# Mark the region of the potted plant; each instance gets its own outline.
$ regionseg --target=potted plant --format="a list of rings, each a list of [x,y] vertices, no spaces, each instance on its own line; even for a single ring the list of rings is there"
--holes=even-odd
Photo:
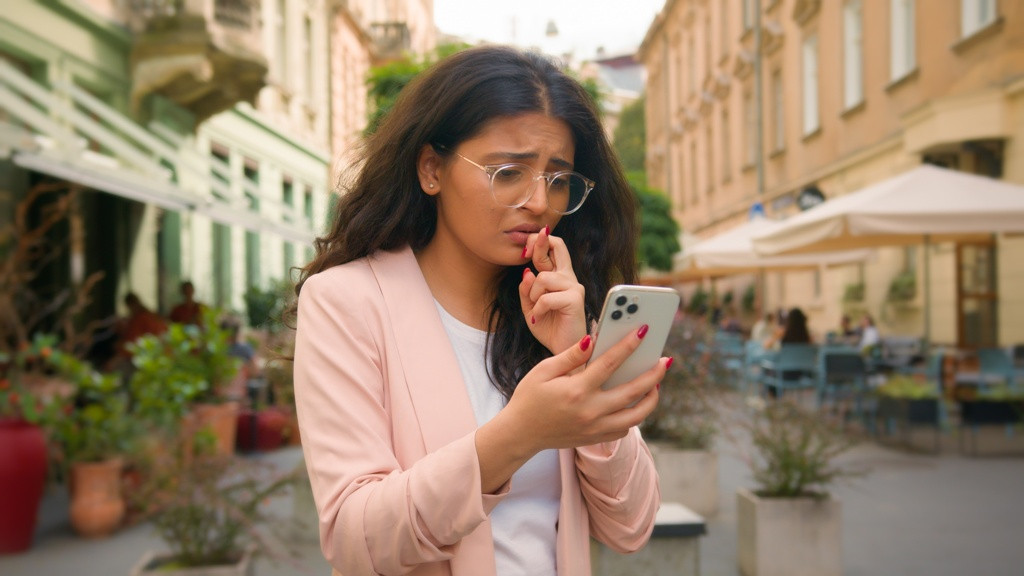
[[[718,470],[718,458],[714,448],[714,441],[718,431],[716,398],[722,389],[717,385],[725,374],[716,355],[702,353],[703,343],[710,337],[701,326],[683,317],[675,320],[666,345],[666,354],[676,358],[661,385],[659,404],[641,426],[641,431],[650,446],[659,475],[662,500],[666,502],[677,502],[705,517],[716,515],[719,507]]]
[[[204,308],[202,325],[171,324],[164,334],[143,336],[129,345],[134,369],[130,385],[136,410],[141,418],[164,431],[185,430],[185,438],[191,438],[190,432],[209,427],[216,432],[218,449],[223,455],[234,451],[238,400],[243,394],[236,379],[241,361],[230,354],[227,332],[218,324],[218,311]]]
[[[42,326],[60,327],[59,341],[65,350],[74,350],[85,341],[71,331],[82,326],[77,317],[87,303],[92,287],[102,278],[102,273],[96,273],[63,289],[40,294],[37,290],[40,270],[66,256],[67,236],[56,233],[76,208],[76,191],[65,183],[43,182],[34,186],[14,202],[6,193],[0,195],[0,204],[11,211],[0,227],[0,506],[4,518],[0,525],[0,553],[19,552],[31,546],[39,503],[46,484],[49,456],[47,442],[49,426],[55,419],[61,403],[60,397],[69,393],[68,383],[54,377],[46,359],[54,350],[58,337],[40,334]]]
[[[135,434],[126,396],[123,392],[119,375],[99,373],[87,363],[60,351],[54,351],[49,360],[60,375],[72,384],[74,392],[62,410],[62,417],[53,422],[52,435],[58,457],[65,467],[70,499],[70,521],[75,532],[84,537],[99,537],[109,535],[119,528],[125,514],[125,504],[122,492],[122,476],[125,456],[129,454]]]
[[[163,462],[150,462],[151,470],[136,496],[140,504],[147,509],[150,521],[167,547],[167,551],[147,552],[133,569],[132,576],[193,576],[201,574],[216,574],[220,576],[251,575],[254,550],[258,547],[266,551],[265,535],[261,529],[272,517],[265,508],[269,499],[282,494],[294,484],[297,472],[279,473],[268,463],[217,452],[215,437],[207,430],[201,430],[188,442],[182,442],[173,449],[154,455]]]
[[[932,426],[935,431],[936,451],[939,446],[939,431],[941,424],[941,402],[938,385],[934,382],[905,375],[892,375],[882,384],[873,390],[876,402],[874,423],[880,423],[887,436],[895,429],[900,431],[905,443],[909,444],[911,429],[916,426]]]
[[[47,482],[50,457],[48,443],[50,425],[57,420],[63,400],[70,392],[65,382],[48,374],[46,368],[46,359],[52,352],[52,338],[37,335],[30,343],[24,341],[13,350],[0,350],[0,509],[4,510],[4,521],[0,523],[0,554],[21,552],[31,547],[38,515],[38,510]]]
[[[741,488],[737,492],[738,565],[743,576],[826,576],[842,574],[841,533],[841,503],[829,495],[828,490],[839,479],[861,474],[863,470],[837,463],[837,458],[856,443],[856,439],[842,429],[841,425],[786,399],[766,403],[760,399],[751,399],[752,413],[746,423],[752,453],[745,454],[756,486],[752,489]]]

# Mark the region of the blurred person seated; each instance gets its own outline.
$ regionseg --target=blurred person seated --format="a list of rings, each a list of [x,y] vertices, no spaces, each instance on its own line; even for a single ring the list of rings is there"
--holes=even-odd
[[[194,299],[194,285],[189,281],[183,281],[179,287],[183,300],[172,309],[169,316],[171,322],[183,324],[190,324],[202,326],[202,316],[205,306]]]
[[[773,333],[775,315],[769,312],[765,314],[756,321],[751,330],[750,339],[763,345]]]
[[[861,332],[858,347],[862,354],[867,355],[871,355],[880,344],[880,334],[873,319],[870,314],[865,313],[861,320]]]
[[[124,296],[124,303],[128,310],[128,315],[120,321],[117,327],[117,341],[115,347],[115,355],[111,364],[116,364],[130,359],[132,355],[127,345],[147,334],[162,335],[167,329],[167,323],[160,315],[152,311],[145,306],[137,294],[130,292]]]

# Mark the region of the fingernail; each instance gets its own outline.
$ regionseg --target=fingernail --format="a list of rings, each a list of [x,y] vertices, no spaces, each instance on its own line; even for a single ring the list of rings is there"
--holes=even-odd
[[[591,335],[585,335],[579,344],[581,351],[586,351],[589,347],[591,343]]]
[[[550,226],[545,226],[544,230],[545,232],[545,236],[550,236]]]
[[[522,253],[521,258],[526,258],[527,256],[527,251],[528,249],[525,245]]]
[[[640,339],[644,338],[648,331],[649,327],[647,324],[643,324],[645,325],[641,326],[637,333],[637,337]]]
[[[674,361],[674,357],[669,357],[666,362],[666,370],[670,369]]]
[[[656,389],[660,391],[660,388],[661,384],[659,383],[657,384],[656,385]]]
[[[531,270],[527,267],[523,269],[523,278],[525,279],[528,275],[530,271]]]
[[[535,324],[536,322],[536,320],[534,316],[531,316],[531,324]]]

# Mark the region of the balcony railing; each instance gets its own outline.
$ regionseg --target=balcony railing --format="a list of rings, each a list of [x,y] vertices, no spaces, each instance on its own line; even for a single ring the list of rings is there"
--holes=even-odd
[[[252,102],[265,83],[267,65],[262,46],[258,14],[259,4],[254,0],[128,0],[126,18],[135,35],[132,57],[133,73],[132,105],[137,111],[148,94],[159,93],[191,112],[199,122],[242,101]]]

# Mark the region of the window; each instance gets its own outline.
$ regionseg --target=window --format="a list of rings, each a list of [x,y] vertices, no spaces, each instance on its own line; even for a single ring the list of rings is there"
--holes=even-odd
[[[891,64],[890,77],[892,81],[898,80],[913,71],[916,65],[915,42],[915,9],[914,0],[891,0]]]
[[[850,0],[845,4],[843,13],[844,80],[843,104],[845,109],[853,108],[863,100],[863,60],[862,37],[862,6],[861,0]]]
[[[754,26],[755,12],[755,0],[741,0],[742,4],[742,14],[743,30],[745,31],[752,30]]]
[[[259,233],[249,230],[245,231],[246,287],[261,286],[261,249]],[[260,178],[258,164],[253,160],[245,158],[244,175],[247,180],[258,186]],[[260,198],[254,193],[246,192],[245,196],[248,201],[250,211],[256,214],[260,214]]]
[[[995,21],[996,15],[996,4],[995,0],[961,0],[962,13],[961,22],[961,35],[965,38],[984,28]]]
[[[312,103],[314,99],[315,68],[314,64],[315,58],[313,44],[314,40],[313,35],[313,27],[311,18],[307,15],[304,19],[304,37],[303,41],[304,51],[305,75],[304,92],[307,103]]]
[[[276,74],[277,80],[283,84],[286,83],[287,57],[287,46],[286,42],[287,22],[287,7],[286,0],[278,0],[276,17],[274,21],[275,47],[274,45],[276,62],[272,63],[276,68]]]
[[[755,102],[751,91],[744,94],[743,102],[744,106],[743,114],[746,138],[745,139],[745,154],[744,161],[746,166],[752,166],[756,163],[757,149],[757,144],[756,140],[757,134]]]
[[[699,200],[698,189],[698,175],[697,148],[696,139],[695,136],[691,142],[690,151],[691,200],[693,204],[697,204]]]
[[[696,52],[694,34],[691,32],[688,38],[687,47],[688,68],[687,73],[687,78],[688,94],[693,95],[696,91],[697,79],[696,70]]]
[[[729,12],[729,2],[719,1],[720,27],[720,32],[719,47],[720,57],[724,57],[728,54],[729,48],[729,42],[730,38],[729,33],[729,20],[728,16]]]
[[[820,128],[819,113],[818,64],[818,40],[816,35],[810,35],[804,41],[802,47],[802,61],[803,67],[802,71],[803,113],[803,135],[811,134]]]
[[[731,160],[731,132],[729,122],[729,115],[727,109],[723,109],[721,113],[721,126],[720,131],[722,143],[722,149],[721,153],[722,163],[722,178],[723,182],[729,180],[732,171]]]
[[[785,146],[784,101],[784,88],[781,70],[774,70],[771,76],[772,103],[773,109],[772,117],[773,127],[773,151],[777,152],[783,150]]]
[[[706,161],[705,172],[705,187],[709,195],[710,195],[714,188],[713,167],[713,132],[711,122],[709,117],[706,127],[705,134]]]

